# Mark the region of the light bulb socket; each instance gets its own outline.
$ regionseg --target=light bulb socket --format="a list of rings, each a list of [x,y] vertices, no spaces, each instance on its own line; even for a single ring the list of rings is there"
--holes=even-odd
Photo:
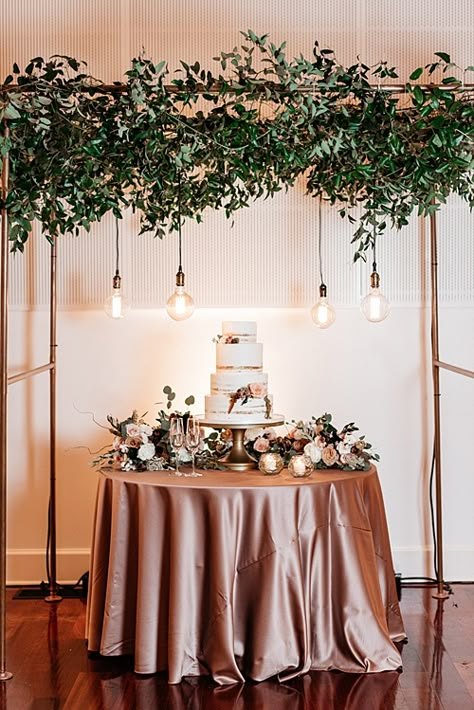
[[[319,294],[321,298],[326,298],[327,296],[327,288],[325,284],[321,283],[320,287],[319,288]]]
[[[121,287],[121,277],[118,270],[113,278],[113,288],[116,289],[120,289]]]
[[[176,275],[176,286],[183,287],[184,287],[185,281],[185,277],[184,273],[180,267]]]
[[[377,271],[374,270],[371,274],[370,278],[370,282],[371,288],[379,288],[380,286],[380,277]]]

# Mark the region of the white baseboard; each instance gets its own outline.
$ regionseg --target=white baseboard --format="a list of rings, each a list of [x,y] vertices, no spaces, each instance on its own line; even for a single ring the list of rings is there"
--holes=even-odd
[[[434,577],[433,546],[394,546],[392,552],[395,572],[401,573],[403,577]],[[474,581],[474,545],[445,545],[443,549],[443,556],[444,580],[449,581]]]
[[[8,549],[7,554],[7,585],[11,586],[28,585],[35,585],[47,580],[45,549]],[[63,548],[57,550],[56,556],[57,582],[64,584],[74,584],[89,568],[90,552],[88,548]]]
[[[11,586],[20,585],[34,585],[46,579],[45,551],[41,549],[9,549],[7,553],[7,584]],[[433,548],[429,546],[395,546],[392,550],[395,572],[401,573],[403,577],[415,577],[434,576],[433,563]],[[444,578],[448,581],[474,581],[474,545],[460,545],[456,546],[444,545]],[[89,548],[62,548],[57,551],[57,581],[64,584],[71,584],[76,582],[89,567],[90,553]]]

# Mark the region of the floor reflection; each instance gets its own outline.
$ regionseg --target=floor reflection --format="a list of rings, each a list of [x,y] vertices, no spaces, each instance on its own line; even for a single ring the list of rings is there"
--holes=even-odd
[[[165,707],[174,710],[188,710],[192,708],[200,708],[224,710],[250,710],[261,709],[282,710],[313,710],[317,708],[338,708],[338,710],[360,710],[365,707],[369,697],[371,710],[391,710],[395,705],[399,674],[395,672],[386,672],[367,675],[349,674],[334,672],[312,672],[286,683],[280,683],[276,680],[216,687],[209,679],[189,678],[176,685],[165,686],[166,681],[156,676],[137,679],[135,686],[136,710],[148,710],[153,707]]]

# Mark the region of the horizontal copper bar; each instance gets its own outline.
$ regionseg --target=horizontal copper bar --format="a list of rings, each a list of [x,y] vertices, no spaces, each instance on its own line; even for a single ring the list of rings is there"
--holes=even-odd
[[[18,382],[31,377],[38,374],[52,370],[56,366],[51,362],[42,366],[8,377],[8,385]]]
[[[466,376],[474,379],[474,371],[462,368],[448,364],[438,360],[433,360],[433,364],[438,367],[444,369]]]
[[[100,84],[80,88],[84,93],[117,94],[126,92],[129,88],[127,84],[118,83],[110,85]],[[440,88],[447,91],[470,92],[474,90],[474,84],[458,83],[460,84],[415,84],[411,86],[418,86],[423,90],[431,90],[435,88]],[[370,89],[402,94],[409,93],[406,84],[388,84],[384,85],[370,84]],[[218,95],[222,92],[223,86],[220,82],[209,88],[202,84],[197,84],[194,89],[194,93]],[[10,84],[8,85],[0,85],[0,93],[34,91],[34,86]],[[316,93],[322,90],[318,88],[318,81],[313,84],[300,86],[296,89],[296,93]],[[291,90],[272,82],[268,82],[267,87],[283,94],[290,93],[295,93],[295,90]],[[167,93],[181,93],[188,90],[179,87],[174,84],[168,84],[162,86]],[[226,88],[226,93],[241,91],[241,87],[232,88],[231,79]],[[266,87],[265,83],[259,86],[259,90],[264,91]],[[328,91],[326,86],[323,91]],[[337,91],[337,85],[333,91]]]

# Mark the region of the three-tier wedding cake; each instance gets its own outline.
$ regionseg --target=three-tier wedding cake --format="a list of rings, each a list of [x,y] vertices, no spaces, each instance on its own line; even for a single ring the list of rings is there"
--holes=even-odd
[[[256,342],[256,323],[244,321],[225,321],[222,326],[222,334],[216,340],[216,372],[211,375],[211,394],[205,397],[205,419],[210,422],[226,424],[242,424],[251,426],[272,418],[272,396],[268,394],[268,376],[263,371],[263,345]]]

